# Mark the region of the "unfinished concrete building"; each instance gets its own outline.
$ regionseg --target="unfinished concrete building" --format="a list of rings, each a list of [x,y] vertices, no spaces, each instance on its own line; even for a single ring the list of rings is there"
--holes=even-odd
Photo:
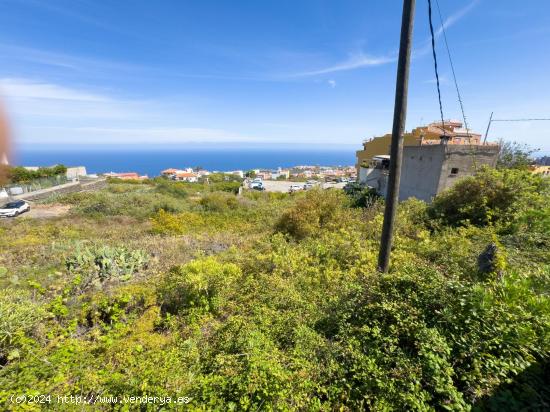
[[[485,165],[492,167],[496,165],[499,149],[499,145],[473,145],[451,144],[443,140],[438,144],[432,144],[416,146],[405,146],[403,152],[403,158],[399,199],[401,201],[412,197],[429,202],[439,193],[455,184],[460,178],[473,175],[477,169]],[[391,160],[387,154],[373,157],[368,165],[361,165],[359,175],[359,181],[377,190],[380,195],[385,196],[387,191],[388,171]]]
[[[451,145],[480,145],[481,139],[481,134],[473,132],[464,128],[462,122],[455,120],[446,120],[444,123],[440,122],[435,122],[431,123],[426,126],[417,127],[410,132],[404,133],[404,146],[418,146],[439,144],[441,135],[447,136],[447,143]],[[358,175],[361,167],[366,167],[375,156],[388,155],[391,141],[391,133],[386,135],[370,139],[363,142],[363,149],[356,152],[357,161],[356,166]]]

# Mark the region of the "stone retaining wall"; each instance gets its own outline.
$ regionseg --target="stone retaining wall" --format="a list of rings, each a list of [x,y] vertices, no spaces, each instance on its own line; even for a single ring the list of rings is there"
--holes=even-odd
[[[107,184],[105,179],[99,179],[101,180],[87,181],[82,182],[80,181],[67,183],[49,188],[14,196],[13,199],[19,199],[33,201],[44,199],[53,195],[57,195],[70,193],[84,191],[98,190],[104,188]]]

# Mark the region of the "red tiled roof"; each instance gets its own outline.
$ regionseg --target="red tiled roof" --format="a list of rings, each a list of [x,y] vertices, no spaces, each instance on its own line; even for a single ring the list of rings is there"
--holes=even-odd
[[[174,174],[178,177],[196,177],[198,176],[194,173],[184,172],[179,172]]]
[[[133,172],[127,172],[125,173],[115,173],[114,175],[118,177],[139,177],[137,173]]]
[[[172,174],[176,173],[178,169],[170,168],[165,170],[164,170],[160,173],[163,174]]]

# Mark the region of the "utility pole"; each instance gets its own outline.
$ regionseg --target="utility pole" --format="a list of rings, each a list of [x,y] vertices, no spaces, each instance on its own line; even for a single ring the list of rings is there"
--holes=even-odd
[[[488,124],[485,135],[483,143],[483,145],[485,145],[487,140],[488,134],[493,120],[493,116],[494,112],[491,112],[490,118]]]
[[[399,195],[400,180],[403,146],[403,136],[406,119],[409,73],[413,33],[413,28],[415,5],[415,0],[404,0],[403,8],[399,55],[396,86],[396,91],[390,155],[390,162],[388,184],[380,248],[378,260],[378,270],[383,273],[387,273],[389,267],[390,255],[392,245],[394,224]]]

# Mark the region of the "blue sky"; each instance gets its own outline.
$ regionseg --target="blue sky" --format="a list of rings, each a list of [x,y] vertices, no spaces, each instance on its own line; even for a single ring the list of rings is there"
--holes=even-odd
[[[389,132],[392,121],[396,65],[402,2],[365,0],[185,1],[0,0],[0,91],[12,122],[13,134],[19,147],[75,147],[83,145],[136,145],[220,146],[227,145],[328,148],[358,148],[363,139]],[[550,2],[546,0],[439,0],[470,126],[483,133],[492,110],[497,118],[524,117],[550,117],[550,52]],[[417,0],[407,130],[439,118],[429,38],[426,0]],[[549,122],[492,125],[491,136],[520,141],[550,153]],[[437,37],[445,118],[457,118],[461,116],[441,35]]]

